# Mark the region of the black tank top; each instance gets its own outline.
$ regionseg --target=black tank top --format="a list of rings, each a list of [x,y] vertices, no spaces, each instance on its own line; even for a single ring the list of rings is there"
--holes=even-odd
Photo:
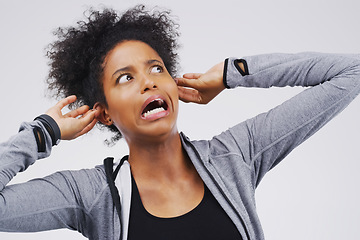
[[[157,217],[147,212],[142,203],[136,183],[132,176],[132,194],[131,201],[129,225],[128,240],[141,240],[145,239],[168,240],[200,240],[204,239],[209,240],[229,239],[234,240],[241,240],[242,238],[234,224],[219,204],[206,186],[205,187],[204,197],[197,207],[185,214],[177,217],[165,218]]]

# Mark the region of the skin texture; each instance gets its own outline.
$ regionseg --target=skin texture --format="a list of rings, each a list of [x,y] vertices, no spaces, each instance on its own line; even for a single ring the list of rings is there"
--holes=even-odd
[[[57,123],[60,128],[61,134],[61,140],[71,140],[76,138],[90,131],[95,125],[97,121],[96,118],[98,115],[100,113],[94,110],[89,110],[89,106],[82,106],[74,110],[63,115],[61,111],[63,108],[71,103],[75,102],[76,96],[72,95],[59,101],[55,106],[49,109],[46,113],[54,119]]]
[[[157,139],[166,138],[170,135],[177,134],[176,122],[178,110],[178,98],[177,87],[175,82],[167,71],[162,60],[156,52],[145,43],[137,41],[127,41],[119,44],[111,51],[108,54],[105,60],[104,67],[103,85],[105,97],[107,101],[107,106],[99,105],[102,111],[102,116],[104,120],[110,117],[118,129],[122,132],[125,139],[130,146],[135,144],[139,145],[149,141],[154,141],[154,137]],[[144,120],[141,116],[143,104],[148,98],[155,95],[161,97],[168,103],[169,111],[167,116],[149,121],[150,120]],[[104,121],[103,123],[110,124]]]
[[[204,74],[194,73],[185,74],[182,78],[173,79],[168,72],[157,52],[148,45],[139,41],[125,41],[119,43],[107,54],[103,64],[104,73],[102,81],[107,104],[97,102],[91,111],[86,105],[64,115],[61,114],[61,109],[75,100],[75,96],[71,96],[61,101],[46,112],[56,120],[62,133],[62,139],[73,139],[89,131],[98,120],[107,125],[114,124],[121,132],[129,147],[129,161],[131,165],[132,172],[138,187],[143,204],[149,213],[159,217],[175,217],[186,213],[193,209],[201,202],[204,192],[204,187],[203,183],[182,147],[179,133],[177,129],[178,100],[203,104],[208,103],[225,88],[222,81],[223,63],[219,63]],[[148,118],[144,118],[142,111],[148,100],[162,98],[167,104],[167,110]]]

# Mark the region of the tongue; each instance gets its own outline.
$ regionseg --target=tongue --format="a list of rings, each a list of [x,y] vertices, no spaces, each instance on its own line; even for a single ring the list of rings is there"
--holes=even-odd
[[[143,109],[143,114],[157,108],[160,108],[161,106],[161,105],[160,101],[154,101],[150,103],[145,107],[144,111]]]

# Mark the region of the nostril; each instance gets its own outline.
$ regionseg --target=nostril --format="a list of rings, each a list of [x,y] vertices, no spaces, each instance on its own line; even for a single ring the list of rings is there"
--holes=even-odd
[[[143,92],[145,92],[151,89],[148,87],[147,87],[145,88],[144,88]],[[154,84],[151,88],[152,89],[157,89],[157,86],[155,85]]]

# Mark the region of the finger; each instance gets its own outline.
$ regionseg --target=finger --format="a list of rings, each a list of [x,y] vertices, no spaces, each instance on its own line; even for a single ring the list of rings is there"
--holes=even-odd
[[[91,130],[96,123],[97,122],[96,115],[98,111],[94,110],[91,110],[87,112],[80,118],[67,118],[62,122],[66,122],[65,127],[64,129],[61,129],[62,135],[62,139],[66,140],[70,140],[75,138]]]
[[[177,84],[178,86],[192,88],[197,89],[199,84],[199,81],[196,79],[191,79],[181,78],[177,78]]]
[[[59,108],[60,110],[71,103],[75,102],[76,98],[76,96],[74,95],[70,95],[72,96],[69,96],[59,101],[55,106]]]
[[[79,118],[76,120],[79,120],[79,125],[80,123],[81,127],[85,127],[87,125],[96,118],[96,115],[97,111],[95,110],[90,110],[88,111]]]
[[[81,130],[78,134],[77,133],[75,137],[78,137],[87,133],[96,125],[97,121],[96,119],[93,119],[90,123],[83,128],[82,131]]]
[[[81,107],[71,111],[64,115],[64,117],[70,117],[75,118],[84,114],[89,111],[89,107],[86,105],[85,105],[81,106]]]
[[[178,87],[178,90],[179,98],[181,101],[188,102],[200,103],[201,101],[201,96],[197,90],[193,89],[186,88],[182,87]]]
[[[200,73],[187,73],[183,75],[183,78],[191,79],[195,79],[199,78],[204,74]]]
[[[83,128],[82,131],[78,134],[82,134],[81,135],[86,133],[92,129],[98,121],[97,119],[98,111],[96,110],[90,110],[80,119],[83,125]]]
[[[77,119],[89,118],[89,114],[91,118],[97,118],[97,117],[100,113],[100,111],[96,109],[91,109],[89,110],[83,114]],[[93,114],[94,114],[94,116],[90,115]]]
[[[76,119],[76,124],[78,131],[72,138],[75,138],[84,134],[88,132],[94,127],[97,122],[96,116],[96,112],[95,110],[91,110],[81,117],[82,118]]]

